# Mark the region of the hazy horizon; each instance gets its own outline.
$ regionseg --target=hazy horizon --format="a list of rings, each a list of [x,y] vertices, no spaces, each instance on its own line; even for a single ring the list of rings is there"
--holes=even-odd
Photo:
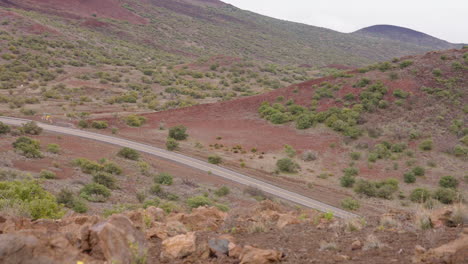
[[[426,0],[415,0],[411,1],[405,0],[396,0],[389,2],[381,2],[366,0],[347,1],[343,0],[318,0],[314,1],[302,0],[291,0],[287,1],[273,0],[221,0],[237,7],[264,15],[280,19],[303,23],[314,26],[322,27],[345,33],[350,33],[365,27],[376,25],[392,25],[410,28],[453,43],[468,43],[468,15],[466,15],[468,4],[465,0],[448,0],[444,1]]]

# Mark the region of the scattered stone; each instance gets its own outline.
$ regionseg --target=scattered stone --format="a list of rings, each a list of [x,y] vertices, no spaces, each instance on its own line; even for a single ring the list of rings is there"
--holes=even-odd
[[[240,255],[240,264],[267,264],[271,263],[280,262],[283,258],[283,257],[282,253],[274,250],[269,250],[261,249],[250,246],[245,246],[242,251]]]
[[[109,262],[132,263],[137,258],[142,257],[147,254],[147,248],[145,238],[142,232],[135,228],[129,218],[123,215],[113,215],[107,221],[96,224],[89,229],[89,243],[91,250],[90,255],[98,259],[105,260]]]
[[[351,247],[352,250],[355,251],[353,250],[358,250],[362,249],[363,245],[361,241],[359,240],[354,240],[356,241],[352,242]]]
[[[162,243],[163,250],[161,254],[161,259],[175,259],[182,258],[188,256],[196,251],[196,237],[194,232],[191,232],[184,235],[179,235],[169,238],[165,239]]]

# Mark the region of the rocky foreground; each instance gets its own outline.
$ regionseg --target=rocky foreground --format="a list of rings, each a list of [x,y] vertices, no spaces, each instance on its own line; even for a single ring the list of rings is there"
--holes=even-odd
[[[288,211],[273,202],[265,201],[254,207],[225,213],[214,207],[200,207],[189,213],[172,213],[168,215],[161,209],[153,207],[113,215],[106,219],[97,216],[81,215],[71,215],[59,220],[32,220],[23,218],[0,216],[0,263],[10,264],[23,263],[45,264],[62,263],[133,263],[137,264],[150,263],[228,263],[257,264],[283,262],[288,263],[380,263],[384,261],[396,263],[468,263],[468,229],[454,222],[454,210],[446,208],[435,211],[426,219],[431,230],[427,231],[418,230],[410,225],[411,216],[399,213],[388,213],[375,221],[359,219],[340,221],[334,219],[329,215],[307,210]],[[436,235],[427,239],[428,231]],[[426,245],[435,245],[431,249]]]

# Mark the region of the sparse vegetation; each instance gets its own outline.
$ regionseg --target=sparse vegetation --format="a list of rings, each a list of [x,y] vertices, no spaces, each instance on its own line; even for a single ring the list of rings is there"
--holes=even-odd
[[[135,150],[127,147],[123,147],[117,154],[118,156],[123,158],[136,161],[139,160],[140,156],[140,154]]]
[[[298,168],[299,170],[299,165],[289,158],[282,158],[284,159],[279,159],[276,164],[277,167],[280,172],[293,173],[297,172]]]
[[[346,198],[342,200],[341,203],[342,208],[353,211],[358,210],[360,207],[360,205],[358,201],[351,198]]]
[[[222,158],[220,156],[216,155],[212,155],[208,157],[208,161],[209,163],[214,164],[216,165],[221,163],[222,162]]]
[[[173,176],[171,174],[162,172],[163,173],[160,173],[154,177],[154,182],[158,184],[168,185],[172,185],[173,181]]]
[[[187,128],[185,126],[179,125],[180,126],[176,126],[169,129],[169,137],[174,139],[177,140],[183,140],[187,139],[188,135],[186,132]]]

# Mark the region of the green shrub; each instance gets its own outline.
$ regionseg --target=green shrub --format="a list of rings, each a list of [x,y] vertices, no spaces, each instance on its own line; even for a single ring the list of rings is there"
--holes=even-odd
[[[432,150],[433,146],[433,141],[431,140],[424,140],[424,141],[420,143],[419,148],[424,151],[428,151]]]
[[[80,196],[85,199],[89,201],[96,202],[105,202],[111,195],[111,191],[106,186],[96,183],[92,183],[85,185],[80,191]]]
[[[167,150],[173,151],[179,148],[179,143],[174,138],[168,137],[166,142],[166,146]]]
[[[146,123],[147,119],[145,117],[136,115],[130,115],[126,117],[125,116],[125,121],[127,125],[134,127],[139,127]]]
[[[186,202],[187,204],[190,208],[197,208],[201,206],[209,206],[213,205],[213,201],[209,198],[204,196],[195,196],[195,197],[188,198]]]
[[[173,181],[173,176],[168,173],[166,173],[162,172],[164,173],[160,173],[154,177],[154,182],[158,184],[168,185],[172,185]]]
[[[43,129],[37,125],[37,123],[33,121],[25,123],[21,126],[20,131],[26,134],[34,135],[38,135],[42,133]]]
[[[11,130],[10,126],[7,125],[1,122],[0,123],[0,134],[6,134],[10,132]]]
[[[406,172],[404,175],[404,182],[407,183],[412,183],[416,182],[416,178],[414,173],[412,172]]]
[[[105,186],[110,189],[116,189],[117,187],[117,183],[115,178],[112,174],[105,172],[99,171],[101,172],[96,172],[93,176],[93,180],[94,182],[102,185]]]
[[[450,188],[439,188],[434,192],[433,197],[438,200],[442,203],[447,204],[451,204],[457,200],[457,197],[458,195],[456,191]]]
[[[24,137],[22,136],[17,139],[13,144],[14,149],[20,153],[22,155],[28,158],[42,158],[43,156],[40,150],[40,145],[39,141],[32,139],[28,137]]]
[[[169,129],[169,137],[172,138],[176,140],[183,140],[187,139],[188,135],[186,132],[187,128],[185,126],[181,125],[177,126],[176,126]]]
[[[153,184],[150,188],[149,192],[154,195],[157,195],[158,196],[164,193],[163,189],[160,184]]]
[[[61,206],[57,203],[56,199],[53,195],[46,191],[35,181],[12,181],[6,182],[0,182],[0,211],[8,210],[10,208],[20,209],[19,210],[21,214],[29,216],[35,220],[41,218],[48,218],[57,219],[62,217],[64,213]]]
[[[409,95],[409,93],[404,91],[400,89],[397,89],[396,91],[395,89],[393,93],[394,97],[403,99],[408,97]]]
[[[412,65],[413,63],[414,62],[410,60],[406,60],[402,62],[399,64],[399,66],[402,70],[403,69]]]
[[[359,174],[359,170],[356,168],[354,167],[351,167],[343,169],[343,172],[345,176],[357,176]]]
[[[352,160],[359,160],[361,157],[361,153],[359,152],[354,152],[350,153],[350,156]]]
[[[216,155],[212,155],[208,157],[208,162],[212,164],[220,164],[222,162],[222,158],[220,156]]]
[[[230,193],[230,189],[227,186],[223,186],[221,187],[214,192],[215,195],[220,197],[228,195]]]
[[[348,175],[344,175],[344,176],[340,178],[340,183],[342,187],[347,187],[345,188],[353,187],[353,186],[355,183],[355,177]]]
[[[73,210],[78,213],[86,213],[88,209],[87,206],[86,201],[85,201],[81,198],[75,195],[74,195],[72,191],[66,189],[62,189],[57,195],[57,202],[64,205],[64,206]]]
[[[107,161],[102,165],[103,167],[103,171],[107,172],[108,173],[118,175],[122,174],[123,171],[121,167],[119,167],[116,163],[108,161]]]
[[[342,200],[341,203],[342,208],[349,210],[354,211],[360,208],[360,203],[358,201],[351,198],[346,198]]]
[[[81,120],[78,122],[78,126],[81,128],[88,128],[89,126],[88,122],[85,120]]]
[[[293,158],[296,154],[297,153],[295,149],[291,146],[289,145],[285,145],[284,148],[284,150],[286,154],[289,158]]]
[[[371,83],[371,80],[367,79],[368,78],[364,78],[360,80],[355,84],[354,83],[353,87],[358,88],[362,88],[366,86]]]
[[[124,158],[131,160],[135,160],[135,161],[139,159],[140,158],[140,154],[135,150],[127,147],[123,147],[117,154],[118,156]]]
[[[425,174],[425,169],[423,167],[417,166],[418,167],[414,167],[412,170],[412,172],[413,172],[415,176],[424,176]]]
[[[375,197],[377,192],[377,189],[375,185],[371,182],[366,180],[360,179],[354,185],[354,191],[359,194],[363,194],[369,197]]]
[[[105,121],[94,121],[91,123],[91,127],[97,129],[104,129],[108,128],[108,123]]]
[[[440,186],[446,188],[451,188],[456,189],[459,183],[457,179],[455,177],[451,176],[444,176],[440,178],[439,183]]]
[[[393,195],[398,189],[398,184],[399,186],[398,180],[391,178],[377,182],[374,182],[361,179],[357,181],[354,187],[354,191],[359,194],[363,194],[369,197],[377,197],[385,199],[392,199]]]
[[[464,137],[460,139],[460,143],[461,141],[464,145],[468,146],[468,135],[464,136]],[[1,123],[0,125],[0,135],[1,133]]]
[[[56,178],[56,174],[54,172],[47,170],[41,170],[39,174],[39,177],[45,179],[54,179]]]
[[[270,121],[274,124],[283,124],[289,121],[289,116],[286,114],[281,112],[277,112],[275,113],[269,117],[269,121]]]
[[[295,173],[299,167],[299,165],[289,158],[282,158],[284,159],[279,159],[276,164],[277,167],[279,171],[284,172],[291,173]]]
[[[54,154],[58,154],[60,151],[60,146],[57,144],[48,144],[47,147],[47,151]]]
[[[428,190],[424,188],[417,188],[413,190],[410,195],[410,200],[414,202],[422,203],[426,202],[426,200],[430,198],[431,195],[430,194],[429,190]]]
[[[89,174],[101,171],[103,168],[103,166],[102,165],[95,162],[89,160],[85,158],[78,158],[74,160],[73,160],[72,164],[79,167],[83,173]]]

